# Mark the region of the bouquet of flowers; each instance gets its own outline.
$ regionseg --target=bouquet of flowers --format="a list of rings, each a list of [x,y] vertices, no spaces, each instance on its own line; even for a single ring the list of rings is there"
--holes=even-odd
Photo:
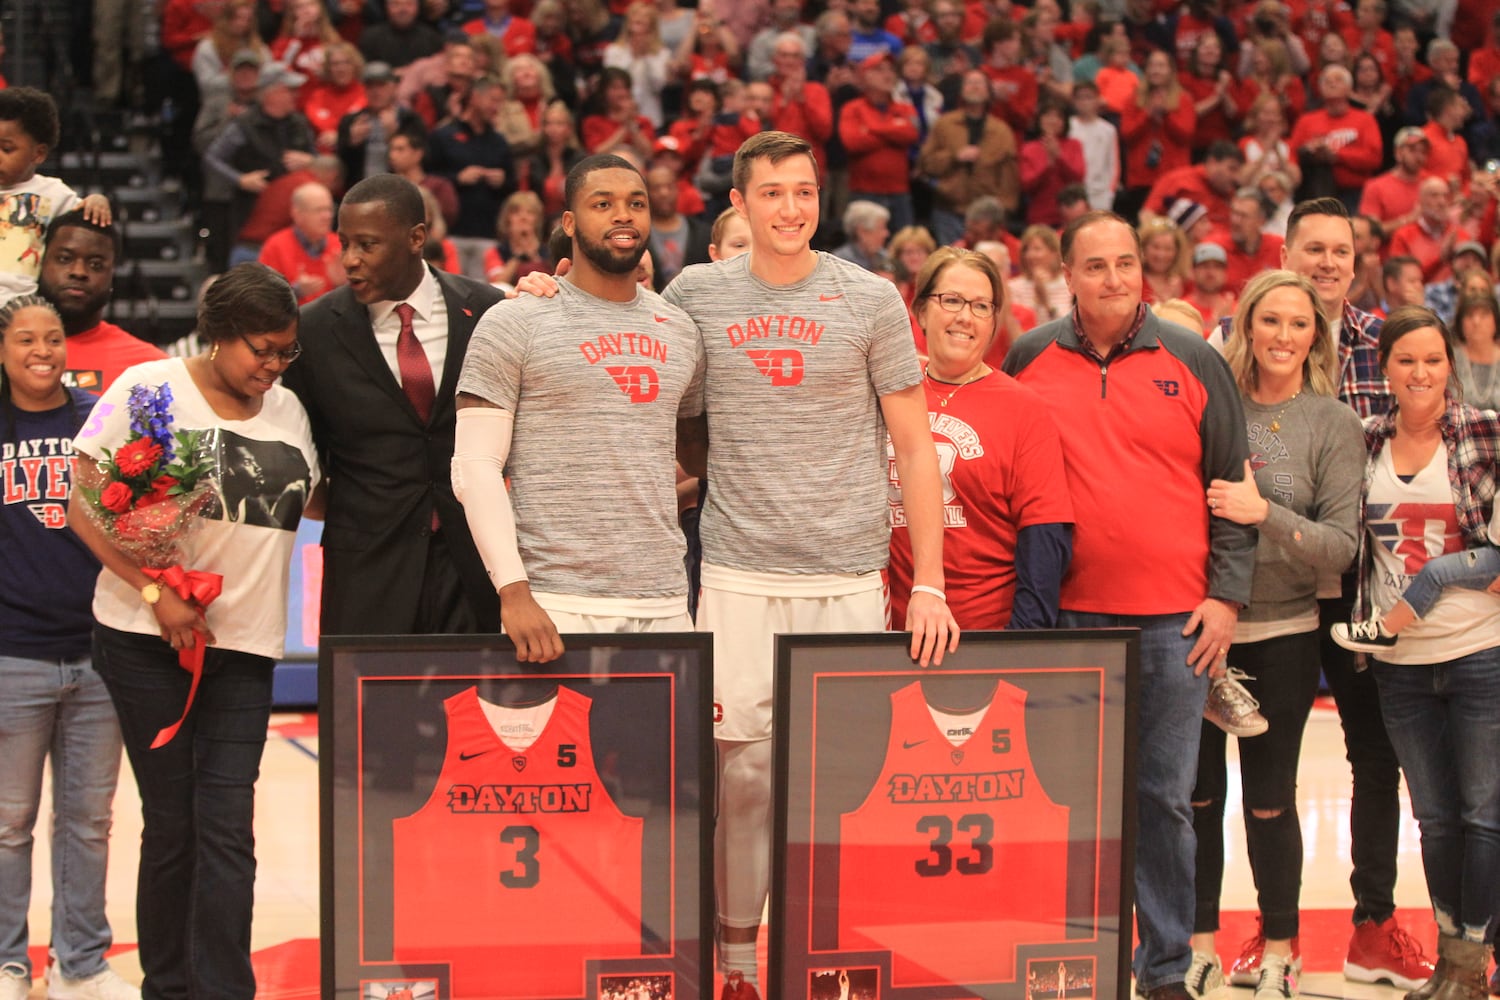
[[[99,466],[106,479],[99,489],[82,489],[91,516],[115,545],[146,567],[161,568],[176,564],[181,544],[201,519],[197,516],[210,501],[214,452],[202,431],[172,431],[170,385],[155,387],[135,385],[129,395],[131,436],[118,449],[106,450]]]

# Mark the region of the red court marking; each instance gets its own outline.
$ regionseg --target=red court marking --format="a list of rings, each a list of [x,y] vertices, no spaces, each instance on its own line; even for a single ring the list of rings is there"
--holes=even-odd
[[[318,736],[318,718],[316,713],[298,713],[274,716],[268,729],[268,735],[288,739],[314,737]]]

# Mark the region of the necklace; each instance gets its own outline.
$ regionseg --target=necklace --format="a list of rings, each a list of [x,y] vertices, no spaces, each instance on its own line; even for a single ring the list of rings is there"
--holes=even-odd
[[[1302,389],[1300,389],[1289,398],[1269,424],[1269,430],[1273,433],[1277,433],[1281,428],[1281,419],[1285,414],[1295,400],[1300,396]]]
[[[926,377],[936,384],[955,387],[946,396],[939,399],[939,406],[945,408],[954,396],[965,386],[984,377],[989,371],[982,371],[961,382],[955,383],[940,379],[928,372],[926,373]]]

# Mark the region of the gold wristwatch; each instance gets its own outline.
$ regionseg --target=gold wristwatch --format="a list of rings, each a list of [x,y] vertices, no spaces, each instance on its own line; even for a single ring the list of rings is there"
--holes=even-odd
[[[141,588],[140,593],[143,600],[148,606],[154,606],[160,601],[162,594],[162,588],[158,583],[152,582]]]

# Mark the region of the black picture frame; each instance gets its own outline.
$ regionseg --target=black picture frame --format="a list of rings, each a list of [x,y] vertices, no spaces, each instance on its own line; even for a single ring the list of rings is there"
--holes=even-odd
[[[817,1000],[836,995],[835,976],[848,976],[851,1000],[1027,1000],[1028,995],[1129,999],[1135,811],[1134,760],[1139,633],[1136,629],[970,632],[938,668],[918,669],[909,656],[909,637],[898,633],[777,636],[774,756],[776,800],[769,950],[772,997]],[[935,706],[962,720],[945,733],[925,709]],[[1009,912],[984,910],[996,898],[1006,899]],[[975,908],[962,901],[975,892],[984,902]]]
[[[689,633],[566,635],[564,657],[545,665],[517,663],[513,645],[504,636],[324,637],[320,650],[321,995],[326,998],[367,1000],[387,994],[446,1000],[545,993],[563,1000],[596,1000],[602,986],[635,978],[673,984],[677,998],[707,994],[712,981],[712,636]],[[534,728],[532,752],[500,742],[495,720]],[[615,934],[611,945],[609,930],[590,938],[588,909],[576,906],[579,890],[588,893]],[[458,933],[436,931],[456,906],[468,915]],[[587,753],[577,742],[546,744],[566,728],[587,734]],[[581,821],[594,836],[579,839],[552,823]],[[620,921],[639,941],[621,948]],[[467,763],[489,752],[490,765]],[[598,857],[624,859],[618,864],[597,864]],[[555,934],[548,921],[568,923]],[[487,863],[472,866],[473,850]]]

